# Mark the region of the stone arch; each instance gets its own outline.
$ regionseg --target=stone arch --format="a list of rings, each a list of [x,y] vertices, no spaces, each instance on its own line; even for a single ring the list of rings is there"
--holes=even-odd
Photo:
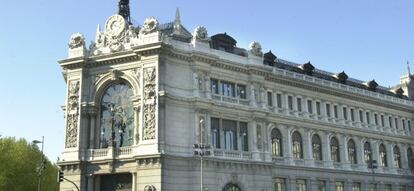
[[[91,93],[91,97],[94,102],[99,104],[101,98],[105,90],[112,84],[117,83],[123,81],[129,84],[134,92],[134,96],[137,96],[141,94],[140,91],[140,87],[137,78],[125,72],[121,72],[116,70],[113,71],[108,73],[104,75],[95,82],[95,84],[92,89],[93,90]]]

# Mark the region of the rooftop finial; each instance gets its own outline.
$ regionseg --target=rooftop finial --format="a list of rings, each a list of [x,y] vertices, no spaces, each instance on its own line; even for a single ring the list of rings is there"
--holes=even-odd
[[[178,7],[176,10],[176,14],[174,22],[174,26],[175,32],[178,32],[180,29],[181,25],[180,12]]]
[[[127,20],[129,24],[131,24],[130,9],[129,4],[129,0],[118,0],[118,14],[122,16]]]
[[[411,72],[410,68],[409,61],[407,61],[407,65],[408,75],[411,76]]]

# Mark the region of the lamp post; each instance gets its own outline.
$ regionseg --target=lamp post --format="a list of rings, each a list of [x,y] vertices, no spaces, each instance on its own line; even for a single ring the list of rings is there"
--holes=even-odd
[[[376,160],[372,160],[372,158],[369,162],[369,164],[370,162],[369,167],[372,171],[373,184],[371,185],[373,186],[372,191],[377,190],[376,187],[377,187],[375,183],[375,169],[377,169],[378,165],[377,167],[377,162]]]
[[[208,156],[210,155],[210,151],[209,151],[211,147],[207,144],[203,144],[203,132],[205,123],[204,119],[201,119],[199,124],[201,128],[200,129],[200,143],[198,144],[194,144],[193,149],[194,147],[194,156],[200,156],[200,191],[203,191],[203,158],[204,156]]]
[[[38,144],[40,143],[42,144],[41,153],[41,160],[37,170],[38,172],[38,191],[41,191],[41,186],[43,170],[45,169],[45,164],[43,151],[44,147],[44,136],[42,136],[42,141],[34,140],[33,142],[34,144]]]

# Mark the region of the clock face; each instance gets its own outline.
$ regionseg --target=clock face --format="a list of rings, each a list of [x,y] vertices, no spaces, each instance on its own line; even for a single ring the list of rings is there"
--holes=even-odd
[[[124,18],[122,16],[118,15],[114,15],[110,17],[106,23],[106,33],[112,36],[119,36],[126,28],[126,22]]]

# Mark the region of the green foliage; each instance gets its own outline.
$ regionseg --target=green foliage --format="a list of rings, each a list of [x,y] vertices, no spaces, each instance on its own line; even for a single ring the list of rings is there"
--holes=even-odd
[[[42,159],[42,155],[38,146],[23,139],[17,140],[14,138],[0,138],[0,190],[9,191],[36,191],[37,189],[39,177],[37,171],[37,169]],[[51,163],[44,155],[45,161],[45,169],[42,176],[42,191],[55,191],[57,187],[57,173],[58,169],[56,165]]]

